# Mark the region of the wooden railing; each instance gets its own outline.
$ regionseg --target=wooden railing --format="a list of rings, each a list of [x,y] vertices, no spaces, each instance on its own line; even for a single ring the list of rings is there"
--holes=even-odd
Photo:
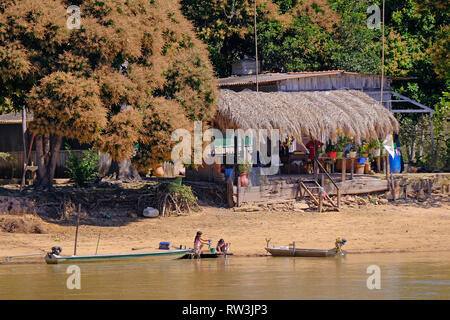
[[[317,158],[315,158],[314,161],[317,166],[317,169],[315,168],[315,173],[314,171],[315,179],[318,185],[317,178],[317,174],[318,174],[317,170],[318,169],[319,173],[322,172],[321,177],[321,184],[320,184],[324,193],[324,197],[323,197],[319,195],[319,212],[323,211],[322,210],[322,199],[325,198],[336,208],[339,210],[340,208],[340,201],[341,203],[340,194],[340,190],[338,185],[337,184],[328,172],[323,166]],[[325,182],[324,175],[328,176],[327,177],[332,183],[336,189],[337,199],[337,203],[335,204],[325,191]]]

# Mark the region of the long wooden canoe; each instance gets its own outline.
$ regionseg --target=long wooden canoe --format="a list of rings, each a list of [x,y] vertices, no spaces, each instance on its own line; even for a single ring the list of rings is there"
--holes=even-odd
[[[225,257],[233,255],[233,253],[219,253],[217,252],[213,253],[207,252],[199,254],[194,254],[196,253],[192,251],[187,253],[178,259],[192,259],[203,258],[201,259],[208,258],[214,258]]]
[[[343,249],[342,252],[336,253],[335,249],[326,250],[310,249],[291,248],[286,246],[287,247],[267,247],[264,249],[273,255],[271,256],[298,257],[329,257],[339,255],[343,255],[347,252]]]
[[[153,252],[134,253],[116,254],[85,255],[67,256],[60,256],[52,253],[48,253],[45,257],[46,264],[78,263],[101,262],[135,261],[136,260],[142,261],[151,260],[156,260],[169,259],[174,258],[187,253],[191,251],[191,249],[180,249],[178,250],[164,250]]]

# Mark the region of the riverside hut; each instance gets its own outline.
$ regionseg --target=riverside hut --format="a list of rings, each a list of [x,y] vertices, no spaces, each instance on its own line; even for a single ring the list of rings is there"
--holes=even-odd
[[[230,206],[244,203],[266,201],[276,199],[294,199],[303,194],[316,198],[318,206],[320,201],[319,192],[328,195],[354,194],[384,191],[389,189],[388,180],[372,175],[365,169],[357,175],[358,159],[350,156],[348,152],[333,160],[318,149],[320,143],[336,143],[342,133],[353,138],[357,144],[375,139],[384,139],[391,134],[398,133],[399,125],[393,113],[402,112],[432,112],[428,108],[402,96],[401,102],[407,101],[421,108],[420,110],[394,110],[392,106],[397,102],[398,95],[391,88],[391,81],[408,79],[352,73],[338,70],[333,71],[263,74],[258,75],[259,82],[257,87],[254,75],[237,75],[219,80],[220,92],[218,103],[218,110],[214,123],[215,127],[224,132],[228,129],[256,130],[261,129],[277,129],[280,135],[279,170],[273,175],[261,175],[261,165],[255,162],[249,174],[249,184],[242,184],[239,177],[237,163],[231,169],[224,165],[204,165],[186,170],[187,178],[228,184],[228,202]],[[215,149],[215,155],[223,153],[224,157],[229,153],[240,154],[239,148],[252,148],[248,145],[241,146],[229,138],[217,142],[219,147]],[[389,161],[378,153],[375,171],[389,173]],[[294,143],[288,148],[283,148],[283,140],[288,137]],[[313,142],[314,155],[311,159],[311,142]],[[227,171],[232,171],[232,176],[227,175]]]

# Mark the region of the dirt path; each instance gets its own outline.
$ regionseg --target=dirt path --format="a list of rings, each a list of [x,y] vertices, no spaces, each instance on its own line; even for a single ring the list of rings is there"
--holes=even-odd
[[[333,248],[335,237],[344,236],[348,241],[345,249],[352,253],[369,252],[432,251],[450,251],[450,206],[448,197],[437,206],[420,207],[424,205],[369,205],[356,208],[347,208],[339,212],[318,213],[314,212],[276,212],[272,211],[246,212],[235,212],[229,209],[206,207],[200,212],[185,216],[164,218],[131,220],[120,227],[80,226],[77,254],[94,254],[99,233],[102,234],[98,253],[117,253],[130,252],[133,247],[151,246],[156,249],[160,241],[169,241],[174,245],[192,246],[193,239],[197,230],[202,230],[205,238],[212,238],[215,244],[220,237],[231,243],[231,250],[236,255],[264,255],[265,238],[271,238],[271,245],[286,245],[296,240],[296,247],[326,249]],[[74,226],[63,226],[52,223],[42,222],[49,233],[43,234],[28,234],[0,232],[0,257],[11,255],[30,254],[48,251],[53,246],[57,245],[63,247],[63,254],[71,255],[73,251],[75,230]]]

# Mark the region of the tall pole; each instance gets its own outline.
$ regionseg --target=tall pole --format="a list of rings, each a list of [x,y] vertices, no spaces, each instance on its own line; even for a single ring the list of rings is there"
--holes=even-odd
[[[24,154],[23,155],[23,171],[20,189],[21,192],[23,187],[25,180],[28,162],[27,164],[27,144],[26,146],[27,138],[26,136],[27,132],[27,128],[26,109],[24,105],[22,108],[22,130],[23,150]]]
[[[385,62],[385,0],[383,0],[382,15],[382,66],[381,85],[381,103],[383,106],[383,96],[384,82]]]
[[[81,208],[81,204],[79,204],[78,207],[78,212],[77,221],[75,237],[74,250],[74,256],[76,256],[77,247],[78,233],[80,218]]]
[[[98,250],[100,239],[101,233],[99,233],[97,244],[95,254],[96,256],[98,252]]]
[[[255,60],[256,68],[256,90],[257,92],[259,91],[258,72],[259,74],[258,55],[258,47],[257,28],[257,0],[255,0],[254,5],[254,23],[255,41],[255,53],[256,62]]]

